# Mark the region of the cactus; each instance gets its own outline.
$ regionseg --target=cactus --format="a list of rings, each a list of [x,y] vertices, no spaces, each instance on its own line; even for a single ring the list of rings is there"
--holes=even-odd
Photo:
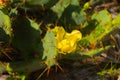
[[[79,0],[8,0],[11,2],[6,2],[5,5],[2,1],[0,4],[0,41],[8,41],[9,38],[12,38],[10,45],[11,45],[17,49],[22,56],[25,56],[20,59],[22,61],[15,60],[6,63],[2,62],[1,61],[0,68],[0,72],[3,72],[7,70],[9,73],[14,72],[19,72],[30,73],[37,70],[45,68],[49,69],[53,66],[58,64],[57,60],[64,59],[79,59],[93,56],[98,53],[104,51],[104,48],[97,48],[97,47],[104,37],[108,34],[116,27],[113,26],[117,26],[120,25],[119,19],[120,15],[119,15],[114,19],[112,20],[110,13],[108,11],[104,10],[97,13],[92,14],[92,13],[88,15],[85,11],[86,10],[87,10],[92,3],[88,2],[89,3],[84,4],[83,9],[79,4]],[[56,23],[57,21],[57,25],[61,25],[59,26],[55,26],[52,28],[46,26],[47,28],[45,35],[41,37],[41,33],[45,34],[44,33],[43,29],[44,25],[52,24]],[[26,11],[27,10],[29,12],[25,13],[20,13],[21,9]],[[36,10],[41,13],[40,14],[36,14],[34,10]],[[77,30],[73,30],[77,28],[82,28],[81,31]],[[36,22],[44,22],[42,23],[44,24],[40,25]],[[107,49],[111,48],[111,46],[106,46],[108,47],[104,47]],[[32,14],[30,12],[35,13],[35,16],[28,14]],[[88,51],[84,51],[87,47]],[[31,18],[35,18],[36,20],[31,19]],[[5,0],[0,0],[3,1]],[[0,48],[2,47],[1,45]],[[5,67],[2,66],[4,65]]]
[[[44,38],[42,39],[44,51],[43,50],[43,55],[42,59],[47,61],[44,62],[48,65],[48,67],[54,66],[52,65],[55,65],[56,60],[55,62],[55,60],[58,54],[56,47],[56,43],[55,34],[52,32],[53,31],[48,28],[48,30]]]
[[[79,0],[60,0],[57,4],[52,7],[51,10],[57,14],[59,21],[58,25],[59,24],[62,24],[62,26],[66,26],[67,27],[63,27],[68,31],[70,30],[71,32],[74,28],[75,30],[77,26],[82,24],[82,22],[83,24],[86,19],[84,11],[82,9],[79,4]],[[67,26],[73,26],[69,28]]]
[[[115,17],[117,18],[113,19],[112,23],[114,27],[115,26],[120,26],[120,13]]]
[[[40,37],[40,28],[39,28],[40,26],[34,21],[28,18],[21,16],[19,16],[13,21],[12,26],[14,26],[13,28],[13,32],[14,36],[12,41],[12,45],[18,49],[19,50],[21,51],[19,52],[25,53],[24,56],[25,54],[25,58],[30,57],[30,55],[32,55],[31,57],[33,57],[32,53],[33,55],[33,53],[37,54],[36,53],[40,55],[42,55],[41,52],[42,46],[40,45],[42,45]]]
[[[94,21],[94,25],[93,23],[92,26],[90,23],[90,25],[88,23],[88,26],[87,26],[82,29],[83,35],[88,35],[89,33],[89,36],[85,36],[83,39],[83,40],[80,41],[86,40],[87,43],[85,43],[83,42],[85,44],[89,44],[89,46],[93,47],[91,46],[95,46],[93,48],[98,44],[99,44],[102,38],[104,38],[104,36],[110,33],[110,32],[116,27],[112,26],[111,20],[112,22],[112,18],[109,12],[105,10],[103,10],[98,13],[94,13],[91,18],[91,21]],[[91,27],[91,29],[89,29],[90,26],[91,25]],[[81,43],[83,43],[81,42],[79,42]]]
[[[12,6],[25,9],[32,11],[37,10],[44,9],[48,9],[52,7],[55,3],[57,3],[58,0],[12,0],[11,3]]]
[[[56,61],[54,61],[54,56],[50,56],[52,57],[47,56],[47,55],[51,55],[49,53],[46,55],[48,58],[44,59],[45,60],[37,59],[32,59],[28,61],[21,61],[6,63],[2,64],[0,67],[1,72],[3,72],[7,71],[11,73],[12,72],[21,72],[30,73],[37,70],[47,68],[45,67],[50,67],[56,64],[55,62],[58,60],[63,59],[68,59],[69,60],[70,59],[75,60],[79,60],[85,58],[91,57],[94,56],[94,55],[104,51],[104,48],[97,48],[99,49],[89,51],[87,52],[80,52],[65,54],[66,55],[62,54],[61,55],[58,59],[58,57],[56,57]],[[110,46],[106,46],[105,50],[106,49],[108,49],[112,47]]]
[[[6,10],[2,11],[4,10],[0,10],[0,41],[7,42],[9,42],[10,38],[11,36],[12,38],[12,29],[10,17],[6,14],[8,13],[3,12]]]
[[[3,28],[6,33],[6,34],[10,36],[12,34],[11,31],[12,33],[11,29],[12,31],[11,24],[10,17],[2,11],[0,9],[0,27]]]
[[[104,48],[102,47],[103,48],[98,48],[91,50],[85,52],[79,51],[75,53],[65,54],[67,55],[62,55],[62,59],[67,59],[70,60],[68,59],[73,60],[79,60],[91,57],[95,56],[95,55],[105,51],[105,49],[107,50],[111,48],[113,46],[107,46]]]

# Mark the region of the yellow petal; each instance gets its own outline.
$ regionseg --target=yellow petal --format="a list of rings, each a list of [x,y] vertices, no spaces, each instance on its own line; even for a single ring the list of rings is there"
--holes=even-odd
[[[81,32],[77,30],[73,30],[71,33],[67,33],[65,36],[65,38],[69,39],[69,38],[73,39],[74,37],[75,40],[79,40],[83,37],[82,36]]]
[[[71,34],[69,33],[66,34],[65,38],[69,40],[71,45],[73,45],[82,38],[82,34],[79,32],[81,31],[75,30],[74,31],[73,30]]]
[[[62,41],[58,43],[58,47],[57,47],[60,51],[62,53],[70,53],[74,51],[75,51],[76,47],[75,43],[74,45],[71,45],[69,40],[65,39],[63,40]]]
[[[58,41],[61,41],[64,37],[65,33],[66,33],[63,27],[59,27],[58,29],[57,36],[56,37]]]

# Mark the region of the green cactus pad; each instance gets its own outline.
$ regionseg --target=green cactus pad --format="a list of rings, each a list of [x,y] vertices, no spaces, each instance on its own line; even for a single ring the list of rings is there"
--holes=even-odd
[[[32,56],[34,56],[30,53],[36,53],[42,55],[42,45],[40,37],[40,28],[39,28],[40,26],[34,21],[30,19],[25,17],[20,16],[18,17],[17,17],[15,21],[14,21],[12,25],[14,26],[13,28],[13,32],[14,36],[12,41],[12,45],[18,49],[19,51],[20,49],[20,52],[31,55]],[[26,55],[27,56],[26,58],[30,56]]]
[[[11,1],[12,5],[13,7],[13,5],[19,8],[27,9],[32,11],[37,10],[44,9],[42,8],[46,9],[49,9],[55,4],[59,1],[57,0],[24,0],[26,1],[20,0],[13,0]]]
[[[11,35],[12,33],[11,23],[10,18],[9,16],[0,10],[0,28],[4,28],[3,29],[6,33],[7,35]]]
[[[53,30],[48,30],[44,38],[42,39],[44,51],[43,50],[43,55],[42,59],[46,60],[46,64],[51,67],[51,66],[55,65],[55,59],[57,55],[56,43],[55,34],[51,31]]]

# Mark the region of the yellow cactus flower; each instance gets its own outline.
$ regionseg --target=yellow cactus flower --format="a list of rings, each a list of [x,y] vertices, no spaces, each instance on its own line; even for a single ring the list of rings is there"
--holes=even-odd
[[[58,42],[62,40],[63,40],[64,37],[66,33],[63,27],[59,27],[58,30],[56,37]]]
[[[58,44],[57,48],[59,49],[60,53],[64,53],[62,54],[66,53],[70,53],[74,51],[75,51],[76,47],[76,45],[72,45],[69,43],[71,42],[66,39],[63,40],[59,43]]]
[[[65,38],[70,40],[71,42],[72,43],[73,43],[80,40],[82,37],[82,33],[81,35],[80,31],[76,30],[74,30],[70,33],[67,33],[65,36]]]
[[[59,52],[64,54],[65,53],[70,53],[75,51],[76,49],[76,45],[77,41],[79,41],[82,37],[82,35],[80,31],[76,30],[74,30],[70,33],[65,32],[64,28],[63,27],[59,27],[58,30],[56,37],[57,43],[57,48]]]

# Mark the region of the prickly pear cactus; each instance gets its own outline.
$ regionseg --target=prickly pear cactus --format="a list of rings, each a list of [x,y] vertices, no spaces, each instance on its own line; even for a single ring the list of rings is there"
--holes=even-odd
[[[73,60],[77,59],[86,58],[83,56],[92,56],[105,50],[103,49],[105,48],[96,48],[97,44],[99,44],[101,40],[105,35],[110,33],[114,27],[114,26],[118,26],[120,25],[119,18],[120,20],[120,15],[119,15],[114,19],[112,21],[112,18],[109,12],[105,10],[95,13],[88,14],[84,11],[87,11],[92,3],[87,3],[82,7],[80,4],[80,0],[0,0],[0,41],[7,41],[11,36],[12,38],[10,45],[16,49],[14,50],[18,50],[18,54],[22,54],[22,58],[20,58],[20,61],[16,60],[14,60],[5,64],[6,67],[2,68],[0,65],[0,72],[5,71],[5,69],[9,72],[16,72],[14,73],[21,72],[19,73],[24,72],[30,73],[40,69],[46,68],[51,69],[49,68],[55,65],[59,65],[57,61],[64,58],[69,59],[73,59]],[[60,26],[54,26],[50,28],[45,25],[53,24],[57,25],[55,23]],[[41,37],[41,33],[45,34],[44,33],[44,30],[42,33],[42,29],[46,30],[45,35]],[[40,14],[35,14],[37,10]],[[112,46],[108,46],[107,49],[111,47]],[[37,22],[41,23],[40,26]],[[22,11],[26,13],[19,12],[21,11]],[[75,30],[77,29],[75,28],[79,29],[81,30]],[[47,30],[46,29],[46,28],[43,27],[47,27]],[[89,0],[92,1],[94,0]]]
[[[115,17],[117,18],[113,19],[112,23],[114,27],[115,26],[120,26],[120,13]]]
[[[78,6],[79,5],[79,1],[77,0],[70,0],[72,1],[68,0],[60,0],[60,1],[56,3],[58,4],[56,4],[51,8],[53,11],[57,13],[58,17],[61,17],[62,15],[62,14],[66,8],[70,5]]]
[[[3,12],[5,11],[0,10],[0,41],[8,42],[10,37],[12,36],[12,29],[10,17],[6,14],[8,13]]]
[[[48,9],[52,7],[55,3],[57,3],[58,0],[12,0],[11,2],[12,6],[21,8],[26,9],[31,11],[43,9]]]
[[[0,27],[4,29],[7,35],[11,35],[12,30],[11,25],[10,17],[6,14],[0,10]]]
[[[79,0],[61,0],[50,9],[57,14],[59,20],[59,24],[62,24],[64,26],[73,26],[69,28],[71,29],[67,28],[69,27],[65,27],[66,31],[67,30],[73,31],[71,30],[76,29],[75,25],[76,26],[81,24],[86,20],[84,11],[82,9],[79,4]]]
[[[73,52],[74,53],[76,51],[77,47],[77,42],[82,38],[82,34],[79,32],[81,31],[75,30],[70,33],[66,32],[63,27],[59,26],[54,26],[56,27],[52,29],[48,28],[47,32],[44,38],[42,39],[44,51],[43,50],[43,55],[42,59],[44,60],[44,59],[46,60],[46,64],[50,67],[56,64],[56,61],[59,56],[59,54],[68,54]]]
[[[42,59],[45,60],[45,64],[46,63],[48,67],[50,67],[54,65],[55,65],[56,59],[56,58],[58,54],[56,47],[56,40],[55,35],[52,31],[52,30],[48,28],[47,32],[44,38],[42,39],[44,51],[43,49],[43,55]]]
[[[84,42],[82,43],[82,39],[80,42],[80,43],[90,45],[88,46],[93,46],[93,48],[97,45],[95,44],[99,44],[102,38],[104,38],[104,36],[110,33],[115,27],[114,25],[113,27],[111,21],[112,23],[112,18],[110,14],[107,10],[103,10],[97,13],[94,13],[91,18],[91,21],[94,21],[94,24],[89,24],[82,29],[84,31],[82,31],[84,35],[88,35],[89,33],[89,36],[86,36],[83,38]],[[91,28],[92,29],[89,28],[90,26]],[[86,40],[87,43],[85,43]]]
[[[40,27],[36,22],[31,19],[21,16],[19,16],[13,21],[12,25],[14,26],[13,28],[13,32],[14,36],[12,41],[12,45],[15,47],[19,50],[21,51],[19,52],[25,53],[24,56],[27,56],[25,58],[29,57],[31,55],[32,58],[33,55],[30,54],[35,53],[39,53],[39,54],[43,51],[41,50],[42,48],[41,44],[42,45],[40,37]]]

